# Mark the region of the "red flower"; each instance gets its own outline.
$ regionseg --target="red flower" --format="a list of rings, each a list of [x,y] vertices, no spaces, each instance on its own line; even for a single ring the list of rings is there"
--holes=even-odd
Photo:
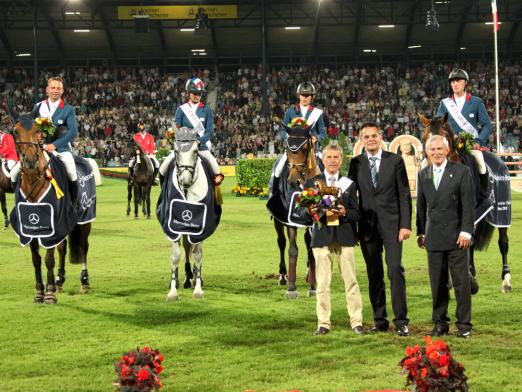
[[[120,376],[124,378],[127,377],[132,374],[132,370],[129,366],[125,365],[124,365],[121,367]]]
[[[139,370],[137,374],[137,377],[139,381],[143,381],[147,380],[150,377],[151,373],[145,368],[143,368]]]
[[[447,354],[442,354],[439,359],[439,364],[444,367],[448,366],[450,362],[450,356]]]
[[[422,378],[426,378],[428,374],[428,370],[425,368],[424,367],[421,371],[421,376]]]
[[[405,352],[406,356],[411,356],[418,353],[420,351],[420,347],[418,344],[413,347],[407,346]]]
[[[144,353],[147,354],[151,351],[151,348],[149,347],[144,347],[143,350]]]
[[[446,367],[442,367],[438,369],[438,373],[443,377],[447,378],[449,375],[448,368]]]

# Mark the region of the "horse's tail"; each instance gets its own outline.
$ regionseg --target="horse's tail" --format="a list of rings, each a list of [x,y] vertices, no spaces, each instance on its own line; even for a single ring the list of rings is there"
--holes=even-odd
[[[479,251],[483,251],[487,249],[491,240],[494,229],[494,227],[486,221],[484,217],[478,224],[475,229],[474,235],[475,245],[475,249]]]
[[[76,264],[80,264],[85,263],[89,246],[88,239],[91,229],[91,222],[83,225],[76,225],[72,232],[69,235],[69,258],[71,263]]]

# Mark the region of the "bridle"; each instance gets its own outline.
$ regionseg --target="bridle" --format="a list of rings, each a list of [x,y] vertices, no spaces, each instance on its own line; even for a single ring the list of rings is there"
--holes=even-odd
[[[176,173],[178,180],[179,184],[179,180],[184,172],[188,171],[192,179],[192,184],[196,181],[198,172],[196,172],[197,158],[194,161],[193,165],[182,165],[178,164],[178,157],[180,153],[177,150],[176,155]],[[190,140],[188,141],[182,140],[178,140],[180,141],[176,141],[176,143],[195,143],[198,141],[194,140]],[[196,149],[196,153],[197,155],[197,151]]]
[[[307,142],[309,147],[306,149],[306,153],[304,161],[300,163],[296,163],[290,162],[289,158],[287,164],[290,171],[295,168],[300,178],[304,181],[306,180],[306,165],[308,161],[310,150],[313,148],[310,142],[310,138],[306,137],[292,137],[295,139],[303,139],[303,142],[296,147],[290,147],[287,139],[286,144],[287,156],[289,152],[294,153],[298,153]]]
[[[36,179],[33,183],[32,187],[29,193],[26,197],[28,200],[32,196],[36,189],[38,184],[41,183],[41,185],[38,189],[39,193],[44,187],[46,178],[45,174],[49,166],[50,161],[45,160],[43,153],[43,147],[41,143],[35,142],[23,142],[15,140],[16,149],[20,157],[21,166],[21,170],[22,174],[29,175],[28,170],[36,171]],[[34,152],[35,157],[34,162],[28,162],[26,157],[28,148],[31,148]],[[42,156],[46,162],[45,166],[41,170],[38,164]],[[26,148],[26,152],[22,152],[20,146],[25,146],[29,146]]]

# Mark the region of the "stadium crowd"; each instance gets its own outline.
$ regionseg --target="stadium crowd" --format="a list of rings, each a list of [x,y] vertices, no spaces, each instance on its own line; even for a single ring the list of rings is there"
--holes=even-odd
[[[215,135],[213,141],[213,152],[221,164],[231,164],[243,156],[272,156],[282,151],[279,135],[285,110],[296,102],[295,90],[300,82],[310,80],[317,86],[317,94],[312,104],[324,109],[326,128],[333,138],[340,132],[346,135],[348,152],[356,139],[360,125],[366,121],[374,121],[382,127],[386,142],[400,134],[419,135],[420,128],[416,113],[420,111],[430,115],[435,113],[441,99],[449,95],[447,76],[454,64],[425,63],[417,66],[343,65],[334,69],[330,67],[291,66],[274,69],[267,75],[268,97],[268,117],[263,117],[262,91],[261,87],[262,75],[261,66],[243,67],[234,72],[219,73],[215,87],[217,94],[214,113]],[[156,138],[157,148],[169,148],[163,134],[171,126],[175,109],[187,99],[184,84],[190,74],[162,74],[158,68],[112,68],[72,68],[59,72],[66,80],[64,99],[76,108],[79,133],[75,148],[81,154],[102,160],[103,164],[124,165],[128,159],[128,152],[138,121],[143,119],[148,129]],[[522,112],[519,98],[522,94],[521,62],[501,64],[499,71],[501,108],[500,112],[502,143],[507,152],[518,152],[522,122]],[[0,69],[0,89],[7,104],[21,112],[32,110],[34,101],[34,90],[31,70],[16,68]],[[483,99],[492,119],[494,116],[494,73],[491,63],[478,62],[459,64],[470,73],[470,91]],[[207,86],[217,77],[208,70],[198,70],[193,74],[203,80]],[[45,71],[40,74],[39,100],[44,99],[44,88],[47,77],[56,73]],[[494,131],[490,141],[495,144]]]

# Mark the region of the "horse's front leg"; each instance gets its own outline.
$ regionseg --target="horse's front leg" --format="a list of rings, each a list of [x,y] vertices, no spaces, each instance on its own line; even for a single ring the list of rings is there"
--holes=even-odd
[[[185,270],[185,280],[183,286],[186,290],[187,289],[192,287],[192,282],[193,276],[191,264],[191,245],[188,241],[187,237],[185,235],[183,238],[183,246],[185,257],[185,262],[184,266]]]
[[[501,276],[502,280],[501,293],[508,293],[512,292],[510,269],[508,265],[507,258],[508,253],[509,249],[509,238],[507,232],[507,228],[498,228],[499,233],[499,237],[498,244],[500,252],[502,256],[502,274]]]
[[[316,269],[315,260],[311,246],[311,234],[309,229],[305,229],[304,238],[307,250],[307,257],[308,255],[307,264],[308,270],[306,275],[307,281],[310,286],[308,290],[308,296],[310,297],[315,296],[316,292]]]
[[[285,295],[287,299],[296,299],[298,296],[296,285],[296,272],[298,252],[297,241],[297,229],[293,227],[287,227],[287,233],[289,241],[288,260],[289,260],[288,277],[288,283],[287,290]]]
[[[139,204],[141,200],[140,187],[140,186],[135,184],[134,187],[134,218],[138,220],[138,216]]]
[[[45,261],[47,272],[47,285],[44,300],[44,304],[56,304],[57,301],[56,296],[55,280],[54,269],[55,265],[54,248],[51,248],[46,251]]]
[[[4,191],[0,191],[0,200],[2,212],[4,216],[4,226],[2,230],[6,230],[7,229],[9,225],[9,221],[7,213],[7,209],[6,198]]]
[[[145,199],[146,205],[144,208],[144,216],[145,214],[147,219],[151,219],[151,214],[150,216],[151,211],[151,208],[150,203],[151,205],[150,198],[151,188],[152,187],[148,186],[145,192]]]
[[[170,301],[178,301],[179,297],[177,289],[179,288],[178,271],[179,263],[181,256],[181,252],[180,241],[172,241],[172,247],[170,259],[171,265],[171,270],[170,289],[165,300]]]
[[[133,186],[131,181],[129,178],[127,186],[128,196],[128,204],[126,212],[126,215],[129,216],[131,211],[131,202],[132,198]]]
[[[34,298],[34,303],[44,303],[44,284],[42,276],[41,261],[41,257],[39,253],[39,244],[37,239],[33,239],[30,244],[33,265],[35,270],[36,292]]]
[[[192,245],[192,254],[194,258],[194,266],[193,270],[194,280],[194,284],[193,297],[196,299],[202,299],[204,294],[202,288],[203,283],[201,271],[202,267],[202,242]]]
[[[67,250],[67,240],[65,240],[61,243],[57,247],[59,258],[59,262],[58,275],[55,282],[58,292],[63,291],[63,284],[65,283],[66,279],[65,262]]]
[[[285,258],[286,241],[286,237],[284,231],[284,225],[278,220],[274,219],[274,227],[276,231],[277,235],[277,242],[279,250],[280,259],[279,268],[279,275],[278,284],[282,286],[287,284],[287,272]]]

